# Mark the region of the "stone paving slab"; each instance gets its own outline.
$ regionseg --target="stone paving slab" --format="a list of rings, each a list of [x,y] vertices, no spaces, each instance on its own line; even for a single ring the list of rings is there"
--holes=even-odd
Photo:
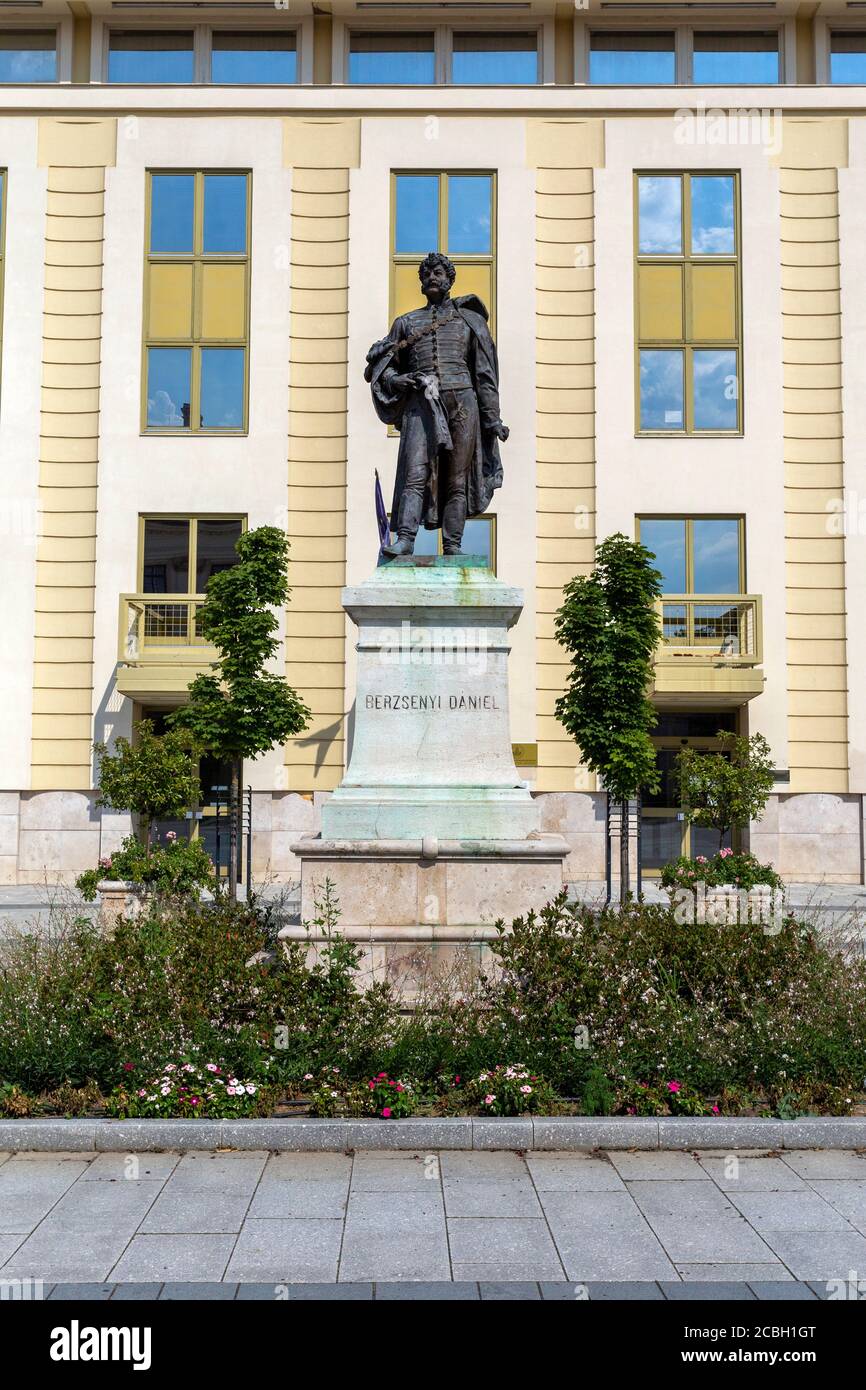
[[[196,1151],[150,1155],[62,1151],[15,1154],[0,1164],[0,1219],[15,1228],[0,1233],[0,1279],[42,1280],[46,1288],[88,1285],[88,1299],[101,1287],[161,1290],[165,1284],[268,1288],[270,1297],[308,1297],[301,1291],[319,1285],[353,1291],[380,1285],[421,1287],[458,1284],[474,1288],[473,1297],[494,1297],[477,1286],[503,1286],[502,1298],[520,1298],[517,1285],[549,1285],[562,1291],[541,1297],[585,1297],[587,1285],[647,1287],[711,1287],[699,1297],[722,1297],[725,1287],[815,1285],[815,1290],[866,1268],[866,1158],[855,1151],[725,1152],[696,1156],[682,1151],[537,1151],[392,1149],[344,1153]]]

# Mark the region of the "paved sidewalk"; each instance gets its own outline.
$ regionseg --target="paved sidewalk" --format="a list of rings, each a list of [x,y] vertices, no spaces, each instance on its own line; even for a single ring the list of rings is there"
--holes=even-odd
[[[866,1278],[866,1154],[809,1150],[773,1155],[674,1152],[544,1153],[485,1152],[312,1154],[247,1152],[137,1154],[0,1154],[0,1279],[42,1279],[45,1285],[109,1285],[145,1285],[153,1298],[163,1285],[224,1283],[229,1298],[239,1285],[276,1285],[383,1285],[406,1282],[470,1285],[526,1284],[549,1285],[626,1283],[656,1286],[654,1297],[697,1283],[716,1285],[706,1296],[727,1296],[730,1285],[749,1298],[769,1285]]]

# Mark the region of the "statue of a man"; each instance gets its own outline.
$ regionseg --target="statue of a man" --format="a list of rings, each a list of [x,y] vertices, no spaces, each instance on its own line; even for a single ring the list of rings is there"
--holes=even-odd
[[[500,418],[497,351],[489,330],[487,309],[476,295],[449,296],[456,274],[454,264],[441,253],[430,252],[419,265],[419,279],[428,305],[397,318],[388,336],[369,349],[365,373],[380,420],[399,429],[400,439],[391,521],[398,540],[383,551],[391,556],[412,555],[419,525],[442,530],[445,555],[459,554],[467,516],[484,512],[503,479],[498,442],[507,440],[509,431]]]

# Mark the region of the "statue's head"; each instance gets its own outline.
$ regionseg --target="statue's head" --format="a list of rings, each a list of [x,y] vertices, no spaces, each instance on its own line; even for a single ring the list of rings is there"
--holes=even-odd
[[[452,261],[442,253],[430,251],[420,263],[418,273],[424,295],[430,302],[437,303],[446,298],[456,277],[456,269]]]

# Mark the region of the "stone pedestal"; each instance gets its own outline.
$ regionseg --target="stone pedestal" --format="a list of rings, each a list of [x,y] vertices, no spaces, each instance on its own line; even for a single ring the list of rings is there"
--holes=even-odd
[[[311,922],[326,878],[331,882],[341,903],[340,931],[358,940],[398,943],[477,942],[493,933],[493,923],[539,908],[561,889],[567,845],[562,836],[541,834],[539,808],[513,762],[508,702],[508,633],[522,612],[523,592],[498,580],[477,558],[461,556],[397,560],[380,568],[365,583],[343,590],[343,605],[358,628],[357,688],[350,763],[342,782],[322,808],[322,836],[301,839],[294,847],[302,867],[302,921]]]

